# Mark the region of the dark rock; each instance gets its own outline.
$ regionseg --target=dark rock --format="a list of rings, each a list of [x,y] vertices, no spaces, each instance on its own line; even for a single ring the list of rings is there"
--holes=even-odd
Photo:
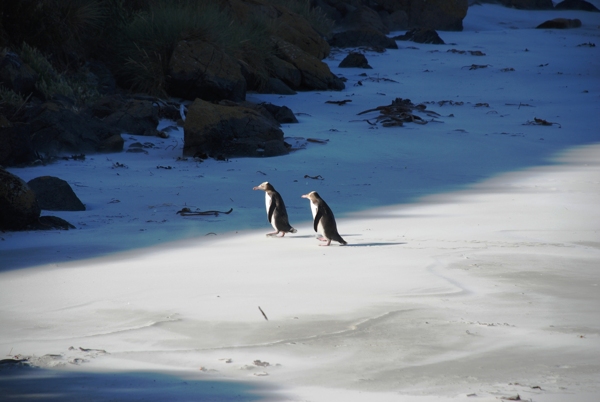
[[[560,10],[579,10],[595,12],[600,12],[600,10],[595,6],[587,1],[579,0],[566,0],[559,3],[555,6],[555,9]]]
[[[104,95],[108,95],[116,93],[116,81],[112,73],[105,64],[99,61],[90,61],[85,64],[85,66],[89,72],[88,82],[92,84],[100,94]]]
[[[395,41],[384,34],[376,30],[365,28],[366,29],[350,30],[334,34],[330,41],[331,46],[343,48],[352,47],[366,47],[378,49],[397,49],[398,47]]]
[[[280,106],[274,105],[270,103],[262,103],[259,105],[266,109],[269,113],[279,124],[298,123],[298,121],[291,109],[286,106]]]
[[[267,80],[258,92],[260,93],[269,94],[293,95],[298,93],[284,83],[281,79],[273,77],[267,78]]]
[[[389,30],[382,20],[380,15],[373,9],[364,5],[362,5],[347,14],[342,21],[341,24],[344,30],[349,30],[372,29],[384,34],[388,34]]]
[[[582,26],[581,20],[577,19],[556,18],[551,20],[546,21],[536,27],[536,29],[560,29],[577,28]]]
[[[427,1],[414,1],[410,2],[409,19],[409,23],[411,27],[437,30],[456,31],[463,31],[462,21],[466,17],[468,9],[468,0],[429,0]]]
[[[68,183],[60,178],[49,176],[42,176],[31,180],[26,184],[33,190],[36,195],[39,205],[42,210],[61,211],[85,211],[85,206],[76,195]]]
[[[115,111],[110,114],[103,119],[105,123],[115,128],[120,132],[134,135],[155,136],[158,134],[157,128],[159,121],[158,107],[155,107],[153,101],[145,100],[130,99],[120,104]]]
[[[344,68],[355,68],[372,69],[363,53],[351,52],[340,62],[339,67]]]
[[[247,84],[237,60],[228,55],[214,44],[201,40],[181,40],[176,46],[169,62],[168,85],[168,91],[170,95],[190,100],[198,98],[209,101],[226,99],[238,102],[245,100]]]
[[[302,73],[291,63],[274,56],[274,57],[269,58],[269,62],[272,72],[272,76],[279,79],[288,86],[292,89],[297,89],[301,87],[302,81]]]
[[[409,23],[408,14],[403,10],[397,10],[390,13],[384,11],[380,13],[382,21],[389,31],[394,31],[405,30],[409,28]]]
[[[120,136],[119,130],[90,115],[83,113],[77,113],[71,108],[64,108],[53,102],[47,102],[39,106],[35,107],[27,112],[26,120],[33,148],[36,153],[51,157],[66,153],[89,153],[105,151],[107,142],[115,145],[115,136]]]
[[[403,35],[400,35],[393,38],[395,40],[408,41],[412,41],[417,43],[430,44],[444,44],[445,42],[441,39],[436,31],[431,29],[425,29],[421,28],[419,29],[413,29],[407,32]]]
[[[520,9],[526,9],[530,10],[535,9],[553,9],[554,7],[552,0],[500,0],[501,3],[506,6],[515,8]]]
[[[28,225],[26,229],[31,230],[64,230],[75,229],[76,227],[67,221],[61,218],[54,216],[39,216],[38,220]]]
[[[17,123],[7,127],[0,127],[0,166],[15,166],[26,165],[34,162],[37,158],[33,148],[29,134],[29,127],[25,124]]]
[[[312,0],[314,4],[320,7],[329,17],[335,21],[337,26],[341,26],[348,30],[356,30],[344,25],[353,19],[347,17],[360,9],[366,6],[377,12],[383,25],[389,30],[403,30],[411,28],[421,28],[458,31],[462,30],[462,22],[468,11],[469,0],[347,0]],[[384,28],[381,33],[388,33]],[[361,19],[367,18],[365,14]]]
[[[98,145],[96,150],[99,152],[108,153],[119,152],[123,150],[124,140],[120,134],[116,134],[102,140]]]
[[[16,53],[5,51],[0,51],[0,85],[24,96],[27,96],[33,92],[38,92],[35,88],[35,84],[38,78],[37,73],[28,65],[24,63]]]
[[[20,230],[25,228],[39,218],[41,210],[37,201],[36,196],[32,189],[20,178],[5,170],[0,168],[0,230]]]
[[[315,90],[343,90],[345,86],[341,80],[330,71],[329,67],[325,63],[294,45],[281,39],[273,38],[273,43],[279,58],[291,64],[301,72],[301,83],[298,89]]]
[[[273,156],[287,154],[288,151],[283,140],[283,132],[273,120],[266,118],[259,112],[247,107],[236,105],[219,105],[197,99],[189,106],[184,128],[184,156],[209,156],[215,158]]]

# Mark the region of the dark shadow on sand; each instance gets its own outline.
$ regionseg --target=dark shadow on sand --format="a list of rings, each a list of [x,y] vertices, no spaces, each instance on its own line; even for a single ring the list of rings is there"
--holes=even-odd
[[[116,372],[77,372],[26,367],[0,367],[0,400],[11,400],[76,401],[231,401],[274,401],[287,399],[274,388],[256,383],[213,379],[210,373],[180,372],[173,374],[138,371]]]
[[[349,243],[344,246],[345,247],[369,247],[388,246],[403,245],[408,243],[402,242],[379,242],[377,243],[373,242],[371,243]]]

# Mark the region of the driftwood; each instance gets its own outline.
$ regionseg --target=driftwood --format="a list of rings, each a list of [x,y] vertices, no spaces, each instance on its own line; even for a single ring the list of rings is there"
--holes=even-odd
[[[233,208],[226,212],[219,211],[213,210],[205,211],[201,211],[199,210],[193,211],[189,208],[186,207],[176,212],[176,214],[180,214],[182,216],[189,216],[204,215],[208,215],[217,216],[220,214],[230,214],[233,210]]]
[[[469,66],[464,66],[463,69],[468,67],[470,69],[468,70],[473,70],[486,68],[492,66],[490,65],[481,65],[473,64]]]
[[[352,102],[352,100],[346,99],[348,100],[332,101],[326,101],[325,103],[331,104],[335,104],[341,106],[349,102]]]
[[[539,118],[535,117],[533,121],[528,121],[523,125],[537,125],[548,126],[557,125],[560,129],[562,126],[558,123],[554,122],[550,122],[546,120]]]
[[[373,125],[380,123],[385,127],[398,126],[403,126],[403,123],[408,122],[413,122],[419,124],[427,124],[427,121],[412,112],[415,110],[426,114],[433,117],[441,116],[439,114],[430,110],[426,110],[426,105],[422,104],[415,105],[408,99],[397,98],[389,105],[381,106],[358,113],[358,116],[372,112],[377,111],[381,114],[376,117],[376,120],[373,124],[369,119],[365,120],[368,124]]]

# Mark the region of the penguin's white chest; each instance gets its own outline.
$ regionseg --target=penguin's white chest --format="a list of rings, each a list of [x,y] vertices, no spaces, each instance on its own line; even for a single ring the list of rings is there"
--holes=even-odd
[[[268,217],[269,212],[271,205],[271,204],[273,201],[271,197],[268,193],[265,193],[265,201],[267,217]],[[274,229],[277,230],[275,223],[275,213],[273,213],[270,222]]]

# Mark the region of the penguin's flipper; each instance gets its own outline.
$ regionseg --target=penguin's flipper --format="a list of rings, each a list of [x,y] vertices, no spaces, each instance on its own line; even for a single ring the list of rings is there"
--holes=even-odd
[[[314,218],[314,231],[317,232],[318,232],[318,226],[319,222],[322,218],[323,217],[323,213],[321,209],[319,208]]]
[[[272,218],[275,210],[276,208],[276,200],[272,196],[268,212],[268,221],[271,222],[272,222]]]

